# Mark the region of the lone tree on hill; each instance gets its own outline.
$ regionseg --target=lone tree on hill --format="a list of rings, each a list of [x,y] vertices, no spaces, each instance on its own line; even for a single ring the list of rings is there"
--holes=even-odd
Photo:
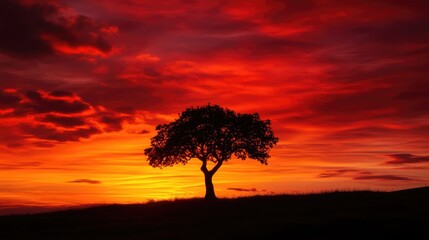
[[[202,161],[201,171],[204,173],[206,190],[205,199],[212,200],[216,198],[212,181],[213,176],[223,163],[229,160],[233,155],[237,158],[244,160],[248,157],[256,160],[266,165],[270,149],[278,142],[278,138],[274,136],[273,130],[270,125],[270,120],[261,120],[257,113],[251,114],[241,114],[217,105],[209,105],[193,108],[188,108],[180,114],[178,119],[168,124],[164,124],[156,126],[157,135],[151,138],[151,147],[147,148],[144,152],[148,157],[149,164],[153,167],[160,167],[171,166],[181,163],[185,165],[191,158],[197,158]],[[207,167],[208,160],[216,164],[210,171]]]

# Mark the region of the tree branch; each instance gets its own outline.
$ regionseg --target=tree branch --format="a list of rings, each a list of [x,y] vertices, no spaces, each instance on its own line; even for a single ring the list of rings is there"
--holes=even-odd
[[[207,160],[205,159],[199,159],[202,161],[202,165],[200,169],[201,169],[201,171],[205,174],[209,173],[208,169],[207,168]]]
[[[216,165],[214,166],[212,170],[209,171],[210,174],[214,175],[216,172],[221,166],[223,162],[223,160],[218,161],[220,160],[218,160]]]

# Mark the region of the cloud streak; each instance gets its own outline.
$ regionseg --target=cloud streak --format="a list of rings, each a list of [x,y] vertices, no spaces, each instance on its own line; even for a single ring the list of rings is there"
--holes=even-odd
[[[373,172],[354,169],[339,169],[335,170],[328,170],[320,174],[319,174],[318,178],[336,178],[340,177],[345,178],[349,178],[355,180],[373,180],[394,181],[412,181],[416,180],[412,178],[395,175],[389,174],[374,174]]]
[[[97,180],[87,179],[75,179],[77,180],[69,181],[67,182],[70,183],[79,183],[94,184],[101,184],[102,182]]]
[[[227,188],[227,190],[242,192],[256,192],[259,191],[255,188]]]
[[[401,154],[397,154],[387,155],[393,160],[386,161],[385,164],[390,164],[394,165],[399,164],[406,164],[421,163],[425,163],[429,162],[429,156],[417,156],[412,154],[404,153],[399,153]]]
[[[318,175],[320,176],[317,177],[322,178],[328,178],[341,176],[347,173],[352,173],[357,172],[357,170],[349,169],[341,169],[337,170],[332,170],[326,171]]]
[[[354,180],[379,180],[396,181],[410,181],[415,180],[407,177],[398,176],[394,175],[369,175],[367,176],[358,176],[354,177]]]

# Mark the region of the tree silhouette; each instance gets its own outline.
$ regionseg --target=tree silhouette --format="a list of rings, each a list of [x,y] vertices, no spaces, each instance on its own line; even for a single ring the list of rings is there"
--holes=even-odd
[[[214,188],[212,181],[213,176],[223,163],[229,160],[233,155],[237,158],[244,160],[248,157],[256,160],[266,165],[270,149],[278,142],[278,138],[274,136],[273,130],[270,125],[270,120],[261,120],[257,113],[251,114],[241,114],[217,105],[211,105],[209,104],[205,106],[188,108],[180,114],[178,119],[168,124],[164,124],[156,126],[157,135],[151,138],[151,147],[147,148],[144,152],[148,157],[149,164],[153,167],[159,167],[172,166],[179,163],[186,164],[191,158],[196,158],[202,161],[201,171],[204,173],[206,190],[205,199],[216,199]],[[208,160],[216,164],[210,171],[207,167]]]

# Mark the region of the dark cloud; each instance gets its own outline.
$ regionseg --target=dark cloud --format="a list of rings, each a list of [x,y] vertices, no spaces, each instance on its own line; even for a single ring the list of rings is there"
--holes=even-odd
[[[390,127],[386,126],[378,126],[356,127],[350,126],[350,129],[332,131],[331,133],[327,133],[323,138],[324,140],[337,141],[358,141],[364,143],[368,139],[376,140],[377,139],[384,140],[389,139],[394,140],[407,138],[416,139],[425,138],[429,133],[429,126],[425,125],[418,126],[418,124],[414,124],[417,125],[412,127],[407,126],[403,128]],[[383,121],[390,121],[387,119],[383,119]],[[424,142],[420,140],[423,145]]]
[[[344,177],[351,178],[354,180],[404,180],[408,181],[409,180],[415,180],[410,178],[401,176],[393,175],[385,174],[387,175],[381,174],[374,174],[371,172],[367,171],[363,171],[355,169],[337,169],[335,170],[328,170],[320,174],[319,174],[318,178]]]
[[[244,192],[255,192],[259,191],[255,188],[227,188],[227,190],[235,191]]]
[[[269,0],[268,3],[274,4],[275,7],[271,8],[270,10],[264,17],[274,23],[279,22],[285,22],[290,21],[297,17],[297,15],[307,14],[311,11],[316,7],[317,7],[316,3],[312,0],[288,1],[281,1]]]
[[[249,58],[253,60],[263,59],[269,57],[281,56],[282,55],[287,54],[291,55],[299,52],[315,50],[318,44],[305,41],[296,40],[280,37],[270,36],[260,33],[249,33],[247,34],[239,34],[235,36],[220,37],[208,35],[186,36],[181,36],[178,43],[185,42],[189,44],[182,46],[178,46],[177,43],[165,43],[165,50],[174,51],[182,50],[184,55],[189,55],[193,57],[206,58],[207,56],[199,56],[198,53],[203,52],[212,56],[224,54],[236,54],[244,58]]]
[[[92,88],[79,89],[79,95],[90,102],[93,105],[98,105],[107,106],[111,109],[128,114],[132,114],[137,110],[145,109],[146,110],[161,111],[165,111],[164,106],[173,99],[184,101],[183,96],[186,92],[183,88],[175,87],[171,89],[167,86],[148,86],[138,79],[136,84],[131,84],[119,79],[107,79],[102,82],[100,89],[100,91],[96,91]],[[161,83],[165,77],[164,78],[156,79],[157,82]]]
[[[50,114],[48,114],[41,120],[45,122],[50,122],[62,127],[66,127],[71,128],[79,126],[84,126],[86,123],[83,117],[74,117],[58,116]]]
[[[318,178],[327,178],[340,176],[345,174],[346,173],[353,172],[357,172],[357,170],[349,169],[341,169],[337,170],[329,170],[324,172],[320,174],[319,174]]]
[[[102,182],[97,180],[87,179],[77,179],[75,180],[67,182],[70,183],[79,183],[94,184],[101,184]]]
[[[231,40],[231,49],[234,49],[242,54],[248,54],[249,58],[251,56],[263,58],[269,56],[286,54],[293,54],[299,52],[316,50],[319,44],[315,43],[311,43],[304,40],[294,40],[283,37],[276,37],[259,34],[257,35],[250,35],[233,38]]]
[[[418,163],[424,163],[429,162],[429,156],[417,156],[412,154],[404,153],[400,153],[402,154],[398,154],[386,155],[391,158],[392,158],[392,160],[386,161],[385,164],[394,164],[392,165],[399,164]]]
[[[20,162],[4,163],[0,163],[0,169],[13,170],[27,168],[36,168],[42,165],[42,163],[41,162],[31,161],[28,161],[24,162]]]
[[[50,140],[60,142],[78,141],[83,138],[88,138],[96,134],[101,134],[102,131],[95,127],[91,127],[79,128],[72,130],[60,131],[54,128],[52,128],[42,125],[37,125],[35,126],[27,124],[21,124],[20,126],[23,132],[32,136],[42,139]]]
[[[54,97],[72,97],[75,95],[71,92],[59,90],[55,90],[57,91],[52,91],[48,94]]]
[[[41,140],[41,141],[34,142],[33,145],[40,148],[50,148],[55,146],[55,144],[50,141],[45,141]]]
[[[406,20],[399,20],[382,23],[361,25],[362,26],[355,26],[350,30],[353,31],[358,35],[365,36],[365,41],[371,41],[378,42],[382,44],[402,44],[406,42],[410,43],[411,42],[418,44],[419,43],[426,43],[427,39],[429,38],[429,34],[427,30],[427,26],[429,25],[429,18],[423,18],[418,18]]]
[[[19,1],[9,0],[0,1],[0,31],[3,35],[0,39],[0,51],[13,56],[26,57],[33,57],[53,53],[53,50],[49,43],[41,39],[40,34],[42,33],[39,28],[46,29],[52,28],[51,31],[55,29],[55,25],[48,22],[45,18],[46,17],[56,12],[55,7],[47,4],[43,5],[38,5],[31,7],[25,7],[20,4]]]
[[[385,99],[387,94],[382,91],[376,90],[378,91],[360,91],[355,93],[339,94],[331,94],[324,96],[319,96],[316,103],[312,107],[320,112],[322,112],[326,115],[335,116],[345,118],[348,116],[352,117],[356,117],[355,114],[359,114],[365,116],[365,112],[372,112],[376,110],[384,107],[387,105]]]
[[[424,89],[425,87],[424,86],[418,87],[417,86],[415,90],[405,91],[399,93],[393,98],[396,100],[407,100],[422,99],[426,99],[429,94],[429,88],[423,91],[422,88]]]
[[[410,181],[415,180],[407,177],[403,177],[394,175],[364,175],[362,176],[357,176],[352,179],[357,180],[391,180],[395,181],[399,180],[406,181]]]
[[[112,47],[98,32],[98,28],[93,20],[83,15],[72,16],[64,14],[65,9],[62,9],[60,5],[45,1],[32,4],[25,4],[15,0],[2,0],[0,3],[0,32],[2,36],[0,39],[0,51],[10,56],[22,58],[37,57],[52,54],[60,50],[56,48],[64,48],[70,52],[73,48],[84,47],[89,47],[101,53],[107,53],[111,51]]]
[[[24,146],[24,144],[15,142],[13,143],[8,143],[4,145],[8,148],[19,148]]]
[[[342,130],[327,134],[324,138],[334,140],[348,140],[369,139],[384,138],[398,136],[402,134],[406,134],[407,132],[411,132],[411,130],[404,130],[392,129],[384,127],[356,127],[358,128],[353,128],[345,130]]]
[[[47,98],[43,97],[41,93],[34,91],[30,91],[26,93],[26,97],[31,101],[25,104],[26,108],[30,109],[38,113],[49,113],[51,112],[68,114],[73,113],[79,113],[84,111],[90,109],[90,105],[84,102],[77,100],[73,100],[69,101],[62,99],[55,99]]]
[[[116,111],[121,113],[130,114],[135,114],[136,109],[134,108],[136,107],[130,106],[120,106],[122,107],[118,107],[114,109]]]
[[[188,28],[203,34],[212,34],[220,36],[222,35],[233,34],[237,32],[243,32],[250,31],[255,29],[257,25],[248,21],[239,20],[235,20],[225,17],[227,16],[222,16],[221,12],[214,9],[204,16],[200,16],[193,19],[188,18],[184,18],[183,24],[185,24]]]
[[[122,130],[122,124],[125,120],[125,118],[123,117],[111,115],[109,116],[105,116],[101,117],[100,122],[107,126],[106,127],[105,130],[109,132],[112,131],[118,131]]]
[[[0,108],[3,107],[13,107],[17,105],[21,100],[21,98],[20,97],[13,94],[6,93],[2,91],[0,91]]]
[[[22,132],[18,130],[15,126],[8,126],[4,124],[3,124],[1,125],[0,126],[0,147],[1,149],[1,145],[11,149],[16,148],[20,148],[24,146],[25,146],[24,137],[22,136]],[[3,116],[0,119],[1,121],[3,117]]]
[[[78,95],[70,91],[50,91],[42,90],[22,92],[20,90],[7,92],[0,91],[0,107],[3,105],[13,110],[2,113],[2,118],[16,118],[15,123],[0,131],[0,143],[8,148],[21,148],[29,145],[26,139],[32,139],[32,146],[41,147],[45,148],[54,146],[60,142],[80,141],[82,139],[89,138],[93,135],[122,130],[122,124],[126,121],[131,123],[135,120],[132,114],[126,114],[108,110],[104,108],[94,107],[88,103],[83,101]]]
[[[146,134],[150,133],[150,131],[145,129],[144,129],[139,132],[137,133],[142,134]]]

